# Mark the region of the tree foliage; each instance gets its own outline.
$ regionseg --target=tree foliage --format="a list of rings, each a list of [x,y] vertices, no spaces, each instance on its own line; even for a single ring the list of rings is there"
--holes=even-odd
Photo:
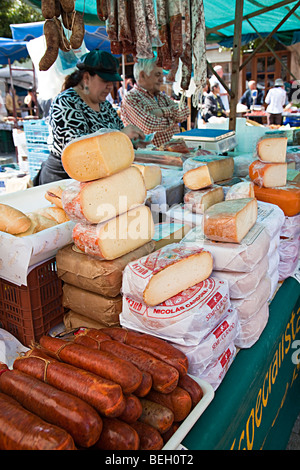
[[[1,5],[0,12],[0,37],[4,37],[11,38],[12,36],[10,24],[17,24],[40,21],[43,21],[44,19],[40,11],[30,6],[21,0],[0,0]]]

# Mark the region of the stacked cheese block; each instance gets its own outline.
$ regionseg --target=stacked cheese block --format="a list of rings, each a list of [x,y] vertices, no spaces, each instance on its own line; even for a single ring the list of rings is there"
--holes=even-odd
[[[298,264],[299,260],[300,242],[300,213],[292,217],[285,217],[281,228],[280,235],[280,240],[278,249],[279,253],[279,264],[278,269],[279,281],[282,281],[294,273]]]
[[[278,251],[280,259],[278,269],[280,274],[278,280],[282,280],[292,274],[297,264],[299,255],[299,234],[297,231],[297,216],[300,211],[300,184],[296,182],[287,181],[287,164],[286,160],[287,138],[264,138],[259,141],[257,145],[257,151],[258,159],[251,164],[249,168],[249,175],[254,184],[255,195],[258,200],[270,203],[278,206],[283,212],[286,218],[286,225],[295,227],[290,237],[286,238],[284,234],[280,240]]]
[[[167,341],[183,351],[189,359],[189,373],[200,377],[210,363],[214,364],[224,352],[231,348],[239,329],[237,314],[235,310],[231,308],[227,281],[217,279],[211,276],[213,265],[213,258],[209,250],[198,246],[194,243],[185,243],[181,242],[168,245],[149,255],[127,265],[124,271],[122,287],[123,301],[123,307],[120,321],[121,325],[127,328],[154,335]],[[234,355],[232,348],[231,361]]]
[[[70,219],[76,222],[72,233],[74,245],[63,250],[57,256],[58,274],[65,282],[64,286],[63,304],[72,311],[65,321],[75,327],[75,322],[84,320],[76,316],[75,321],[73,313],[83,315],[86,327],[91,325],[91,320],[97,322],[97,326],[110,326],[119,324],[119,316],[122,306],[120,287],[117,282],[127,262],[131,261],[154,250],[154,245],[151,240],[154,232],[154,225],[150,209],[144,205],[146,194],[145,181],[139,169],[133,166],[134,153],[132,143],[126,135],[118,131],[104,131],[71,141],[65,148],[62,155],[62,162],[68,175],[75,180],[63,192],[61,198],[63,207]],[[97,280],[101,279],[100,284],[91,280],[93,271]],[[103,280],[105,272],[107,281]],[[116,283],[112,287],[111,282]]]

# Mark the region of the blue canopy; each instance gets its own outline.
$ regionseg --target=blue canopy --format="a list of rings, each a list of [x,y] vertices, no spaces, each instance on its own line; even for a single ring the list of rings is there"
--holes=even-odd
[[[85,25],[85,34],[84,39],[87,50],[100,49],[111,53],[110,45],[110,41],[108,39],[105,26],[97,26]],[[15,24],[11,24],[10,26],[12,33],[13,39],[20,41],[28,41],[43,35],[43,29],[44,21],[32,23]]]
[[[11,63],[16,60],[19,60],[28,56],[27,46],[25,41],[17,41],[13,39],[7,38],[0,38],[0,65],[4,65],[8,64],[10,58]]]

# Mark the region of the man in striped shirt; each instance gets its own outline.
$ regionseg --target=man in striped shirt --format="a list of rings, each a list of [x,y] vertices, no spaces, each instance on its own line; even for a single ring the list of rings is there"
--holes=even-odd
[[[165,94],[159,90],[163,82],[163,68],[156,66],[156,58],[152,59],[140,59],[134,66],[134,76],[136,83],[133,88],[126,95],[122,101],[121,110],[121,116],[122,120],[125,125],[134,124],[146,134],[156,133],[152,142],[156,147],[170,141],[173,135],[179,132],[179,128],[178,124],[185,121],[189,115],[189,107],[184,104],[181,110],[178,104]]]

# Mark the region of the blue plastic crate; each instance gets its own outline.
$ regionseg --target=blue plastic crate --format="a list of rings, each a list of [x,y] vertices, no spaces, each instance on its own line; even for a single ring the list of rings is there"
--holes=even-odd
[[[300,127],[300,116],[285,116],[284,119],[284,123],[285,125],[288,124],[292,127]]]
[[[28,168],[31,180],[34,178],[40,169],[41,168],[41,164],[48,158],[49,152],[47,153],[35,153],[31,152],[33,153],[28,153]]]
[[[49,126],[44,119],[40,120],[23,121],[23,126],[25,134],[26,142],[28,144],[47,144],[47,142],[49,135]]]

